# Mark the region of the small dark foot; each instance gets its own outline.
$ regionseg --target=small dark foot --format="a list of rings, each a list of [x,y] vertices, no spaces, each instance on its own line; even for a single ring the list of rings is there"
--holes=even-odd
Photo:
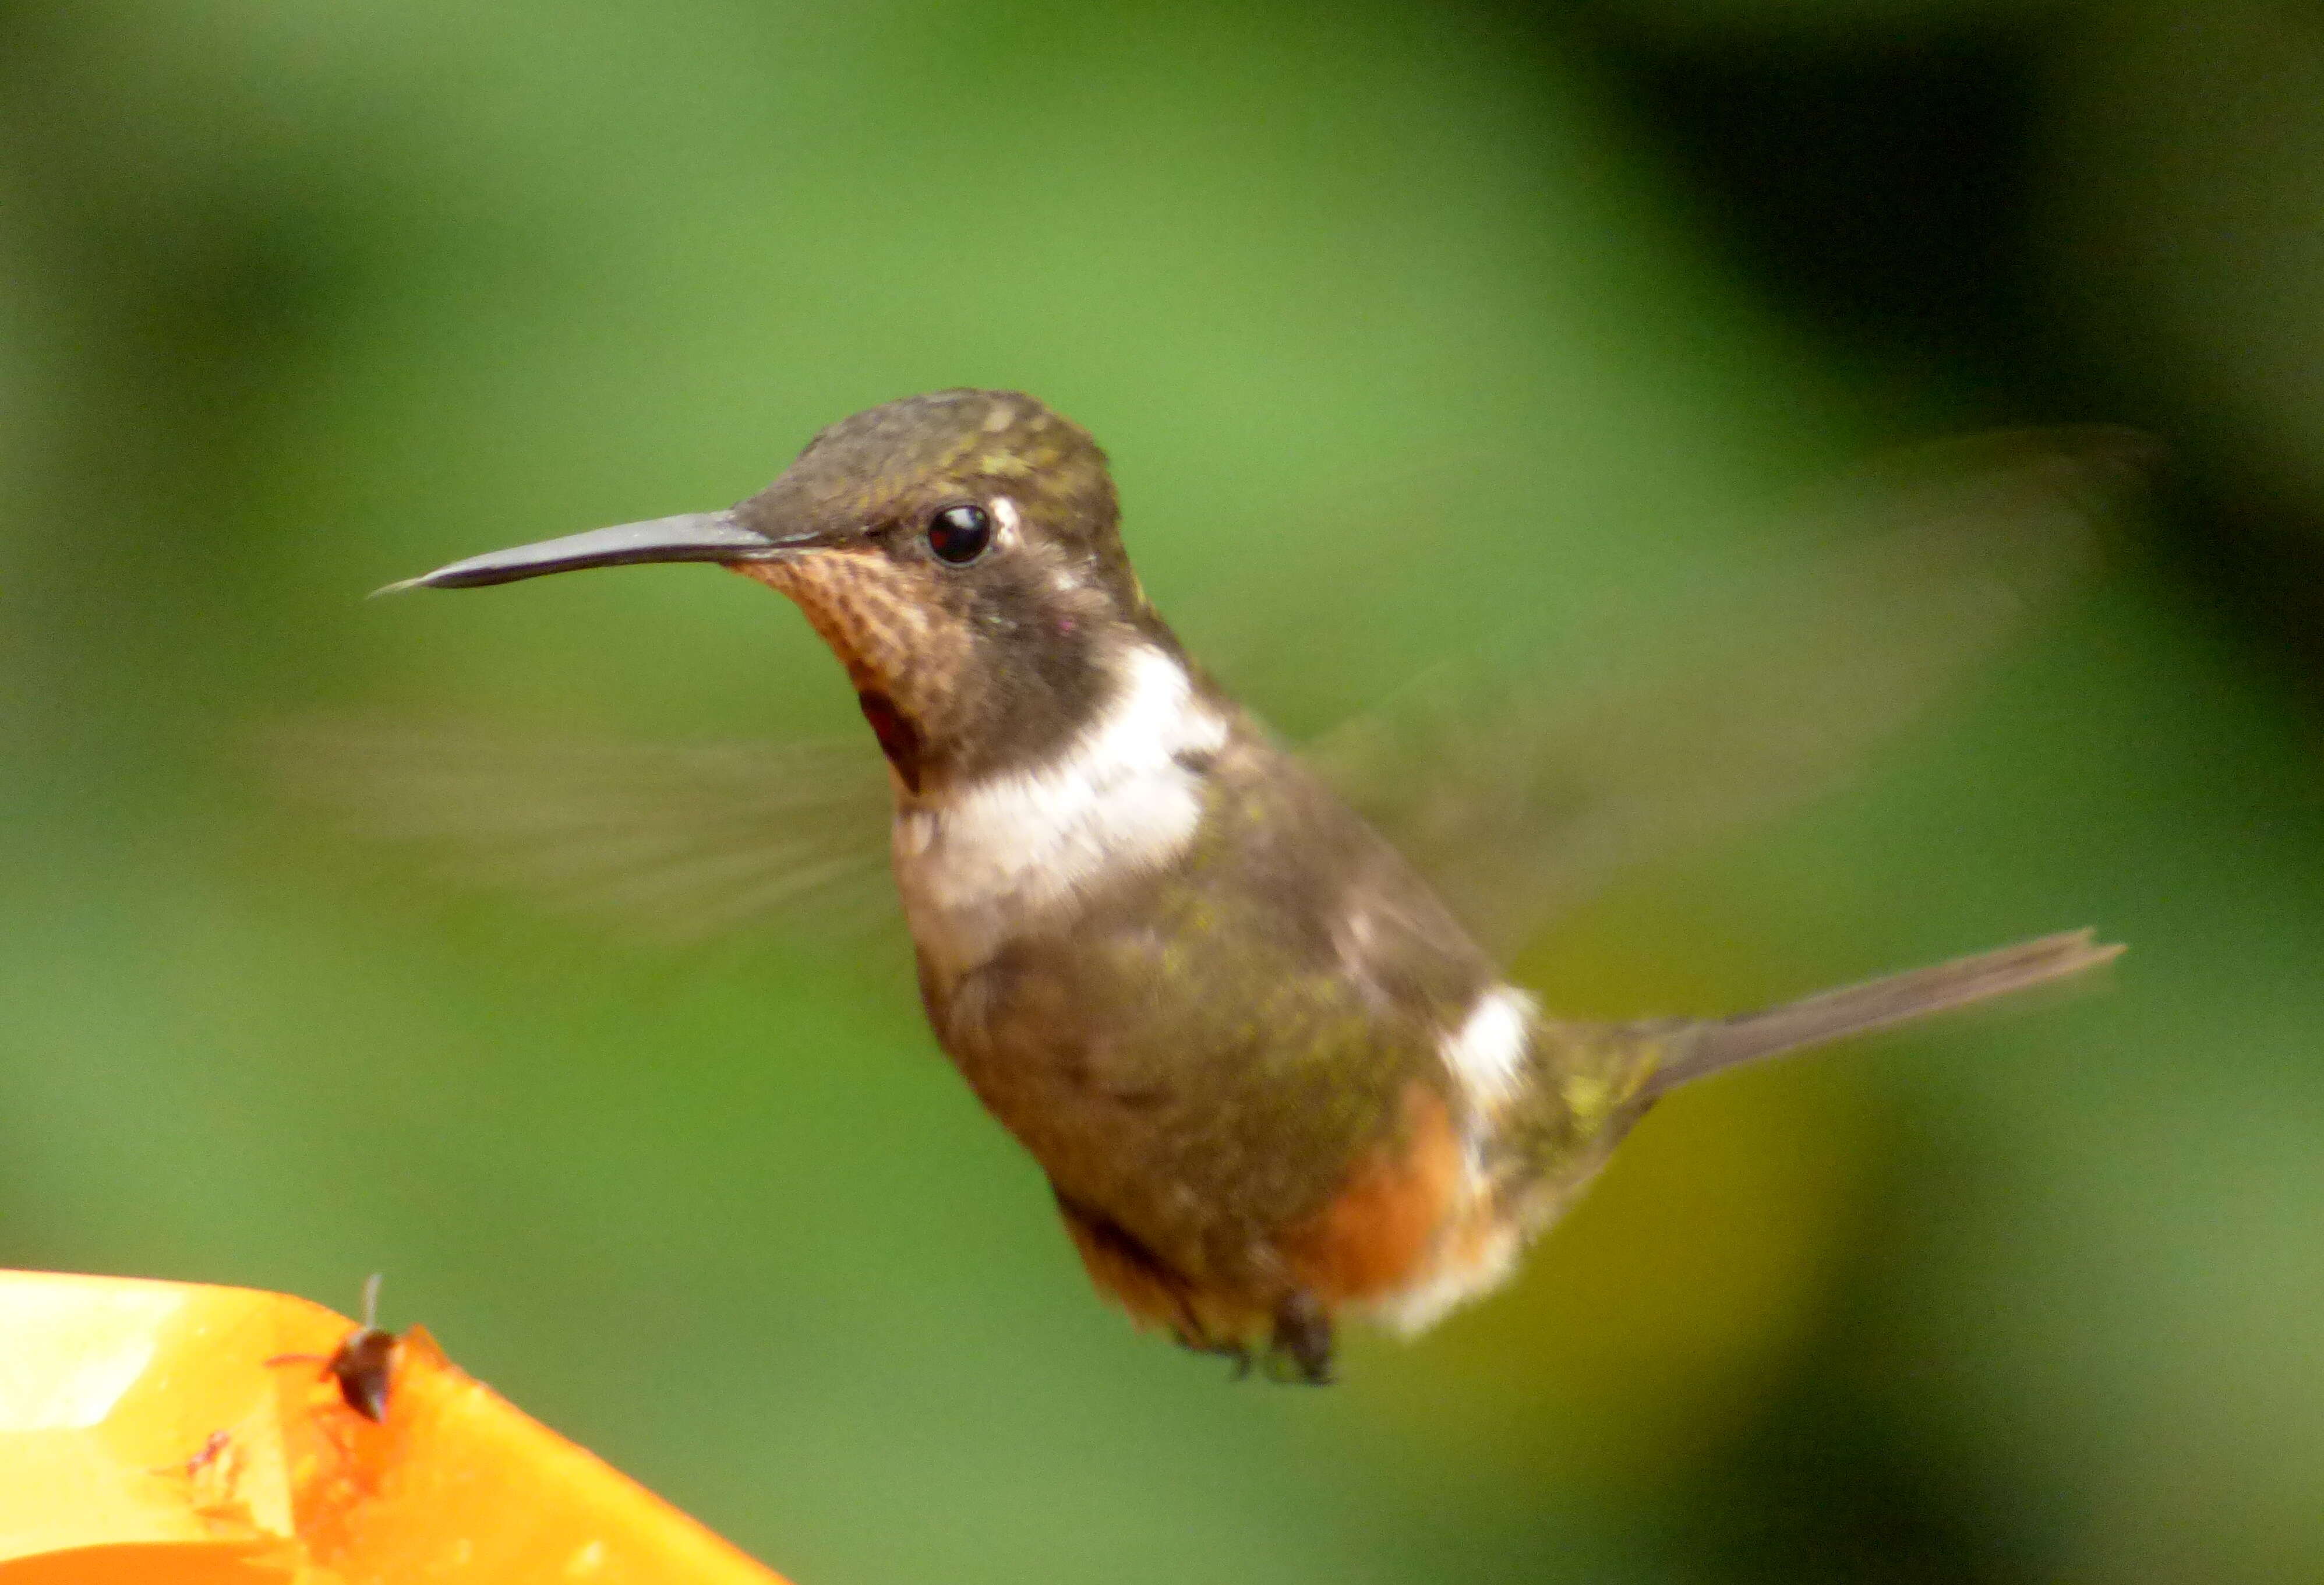
[[[1332,1321],[1314,1298],[1303,1291],[1284,1301],[1276,1313],[1273,1332],[1267,1357],[1267,1373],[1271,1380],[1299,1385],[1323,1386],[1333,1382],[1333,1329]]]
[[[1193,1332],[1182,1328],[1174,1333],[1177,1344],[1190,1351],[1225,1359],[1232,1364],[1232,1379],[1241,1380],[1250,1374],[1254,1361],[1250,1348],[1239,1341],[1221,1341],[1199,1332]]]
[[[1176,1341],[1187,1350],[1226,1359],[1232,1363],[1234,1379],[1249,1378],[1256,1365],[1266,1379],[1285,1384],[1321,1386],[1333,1382],[1333,1324],[1319,1303],[1305,1293],[1294,1295],[1277,1307],[1269,1341],[1259,1355],[1240,1339],[1220,1339],[1203,1327],[1189,1308],[1173,1329]]]

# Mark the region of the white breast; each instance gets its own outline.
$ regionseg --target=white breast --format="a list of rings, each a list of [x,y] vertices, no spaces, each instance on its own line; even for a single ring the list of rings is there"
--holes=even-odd
[[[1177,756],[1218,751],[1228,738],[1228,723],[1195,696],[1183,666],[1158,649],[1140,645],[1118,662],[1115,693],[1098,718],[1052,760],[899,807],[891,837],[899,888],[917,941],[940,975],[948,980],[986,960],[1011,934],[1054,919],[1057,911],[1102,883],[1167,863],[1185,851],[1201,818],[1201,779]]]

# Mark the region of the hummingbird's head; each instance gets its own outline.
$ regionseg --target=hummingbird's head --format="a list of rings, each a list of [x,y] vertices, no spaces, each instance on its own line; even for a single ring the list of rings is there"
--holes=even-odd
[[[1176,646],[1146,603],[1120,541],[1118,504],[1103,454],[1085,431],[1024,393],[960,389],[904,399],[855,415],[824,429],[771,485],[728,511],[629,524],[470,558],[410,581],[427,586],[473,586],[596,566],[682,559],[720,562],[791,597],[840,659],[904,788],[978,780],[1005,768],[1044,761],[1084,728],[1118,689],[1122,658],[1140,648]]]

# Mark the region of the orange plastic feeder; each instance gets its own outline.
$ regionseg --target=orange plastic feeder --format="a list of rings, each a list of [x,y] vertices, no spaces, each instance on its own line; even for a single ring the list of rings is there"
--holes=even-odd
[[[393,1351],[385,1417],[376,1424],[346,1405],[337,1380],[313,1363],[268,1364],[283,1355],[330,1358],[356,1325],[320,1305],[286,1295],[208,1285],[0,1271],[0,1585],[398,1585],[403,1581],[687,1581],[690,1585],[782,1585],[779,1577],[588,1452],[562,1439],[447,1362],[423,1329],[412,1329]]]

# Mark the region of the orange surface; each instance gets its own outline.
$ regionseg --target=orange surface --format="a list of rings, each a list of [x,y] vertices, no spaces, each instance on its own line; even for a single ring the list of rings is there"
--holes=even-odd
[[[404,1581],[687,1581],[690,1585],[780,1585],[779,1578],[591,1454],[551,1433],[446,1361],[432,1338],[414,1328],[397,1350],[385,1423],[375,1424],[351,1411],[317,1364],[266,1364],[283,1353],[328,1357],[355,1323],[302,1299],[244,1289],[104,1277],[0,1271],[0,1585],[390,1585]]]

